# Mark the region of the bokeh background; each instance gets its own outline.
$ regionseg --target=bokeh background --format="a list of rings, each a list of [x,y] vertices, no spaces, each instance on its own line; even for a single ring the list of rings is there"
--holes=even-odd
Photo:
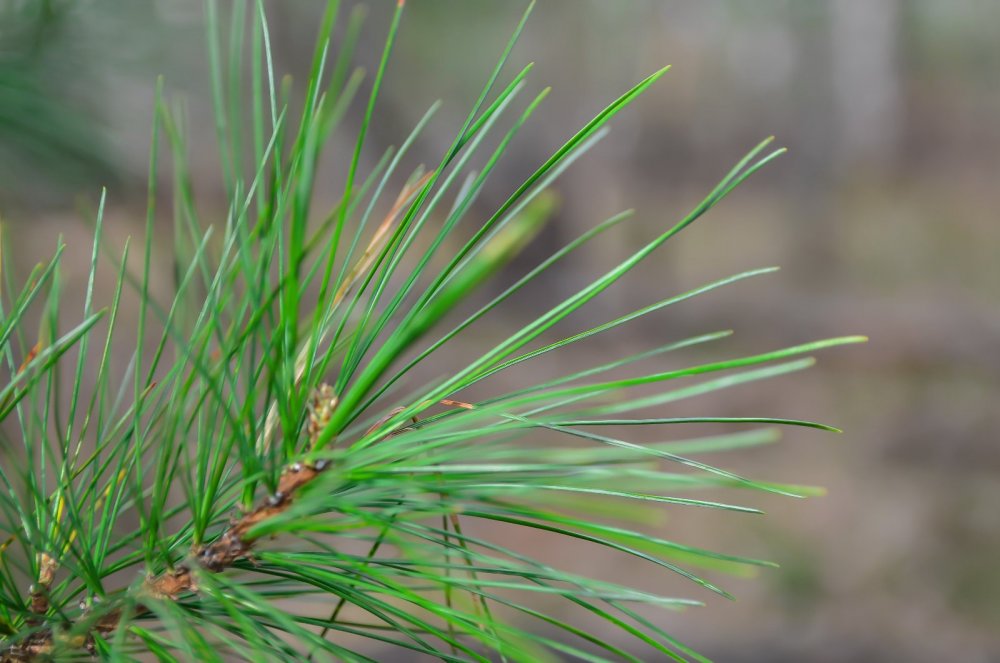
[[[638,243],[679,218],[758,140],[773,133],[791,152],[769,167],[573,322],[581,328],[716,278],[757,266],[780,265],[783,270],[668,310],[586,348],[587,364],[700,332],[732,328],[737,336],[709,356],[764,350],[826,336],[864,332],[870,343],[827,353],[813,371],[685,405],[700,414],[798,416],[841,425],[842,436],[791,430],[780,445],[711,459],[754,477],[826,486],[827,496],[810,500],[762,499],[764,518],[671,514],[659,529],[670,538],[778,561],[783,569],[723,582],[739,599],[730,603],[596,553],[547,548],[538,552],[571,568],[701,597],[710,607],[666,616],[677,637],[719,661],[1000,661],[1000,132],[1000,3],[971,0],[701,0],[541,0],[530,21],[510,67],[534,61],[533,90],[551,84],[554,90],[503,162],[476,210],[484,216],[528,173],[608,101],[666,62],[675,68],[614,123],[611,135],[556,185],[564,204],[526,259],[525,266],[620,209],[636,207],[637,219],[539,284],[529,302],[494,322],[500,335],[628,254]],[[110,222],[117,233],[140,231],[153,89],[158,73],[187,104],[198,192],[208,213],[224,205],[214,153],[200,0],[146,2],[0,0],[0,215],[23,268],[49,253],[59,234],[69,241],[67,269],[85,270],[90,230],[86,219],[101,186],[109,186]],[[414,152],[432,163],[447,145],[521,13],[524,3],[480,0],[410,0],[365,159],[370,165],[389,144],[398,144],[430,104],[440,97],[446,104]],[[270,14],[279,69],[301,77],[306,71],[321,2],[271,2]],[[372,71],[395,2],[372,0],[358,59]],[[574,355],[534,364],[529,380],[566,370]],[[344,134],[330,149],[342,156],[350,138]],[[359,104],[345,128],[358,125]]]

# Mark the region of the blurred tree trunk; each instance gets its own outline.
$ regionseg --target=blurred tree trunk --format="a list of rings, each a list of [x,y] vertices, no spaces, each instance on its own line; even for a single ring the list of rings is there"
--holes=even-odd
[[[865,170],[880,170],[890,166],[897,152],[900,123],[900,80],[896,58],[900,34],[900,0],[838,0],[830,4],[831,18],[832,75],[833,95],[839,136],[837,162],[847,168],[863,164]]]
[[[796,224],[797,264],[790,265],[803,283],[811,287],[838,282],[837,273],[846,258],[840,255],[841,238],[849,231],[850,219],[842,218],[835,204],[841,197],[837,189],[854,181],[884,177],[892,166],[897,153],[901,122],[900,83],[896,56],[900,38],[900,0],[836,0],[825,5],[820,17],[805,7],[796,16],[803,23],[795,32],[805,38],[800,42],[801,74],[812,82],[801,87],[814,92],[799,101],[812,121],[801,136],[803,150],[796,155],[795,215],[802,221]],[[806,23],[822,19],[825,29],[822,33],[811,33]]]

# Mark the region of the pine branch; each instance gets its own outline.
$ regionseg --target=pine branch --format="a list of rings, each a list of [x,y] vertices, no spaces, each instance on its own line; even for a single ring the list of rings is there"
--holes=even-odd
[[[361,170],[404,3],[398,2],[347,158],[338,204],[317,215],[320,153],[361,89],[362,74],[348,65],[362,28],[358,10],[340,31],[337,1],[326,5],[301,101],[276,69],[264,3],[206,1],[209,67],[227,215],[214,225],[199,216],[182,114],[157,89],[149,168],[148,208],[140,274],[130,272],[129,245],[112,259],[118,278],[107,308],[97,301],[105,197],[98,206],[81,321],[65,332],[60,254],[33,269],[21,291],[12,287],[6,240],[0,244],[0,420],[20,444],[0,448],[0,663],[94,656],[106,660],[152,655],[161,660],[299,660],[324,654],[346,661],[370,661],[358,640],[447,661],[643,660],[632,644],[660,659],[704,661],[633,604],[677,610],[702,603],[572,574],[484,533],[475,524],[558,537],[574,550],[587,545],[686,579],[694,590],[730,597],[709,573],[744,574],[769,562],[689,546],[648,530],[663,508],[698,508],[740,514],[762,513],[753,506],[687,495],[684,491],[734,489],[795,497],[817,494],[814,488],[752,479],[699,460],[697,455],[776,442],[778,425],[837,430],[808,420],[768,417],[671,416],[668,407],[678,401],[789,374],[812,366],[814,352],[864,339],[843,337],[702,363],[679,363],[674,353],[728,338],[730,331],[699,334],[590,364],[583,351],[559,377],[491,390],[491,377],[549,353],[564,352],[641,317],[776,268],[755,269],[672,295],[587,329],[563,336],[560,327],[778,156],[769,137],[750,150],[690,212],[561,300],[533,288],[539,276],[633,215],[628,210],[596,223],[438,336],[438,328],[470,304],[471,295],[532,242],[558,205],[552,182],[608,134],[608,124],[666,73],[666,66],[627,88],[528,174],[492,213],[476,219],[488,180],[548,93],[546,88],[524,100],[530,65],[499,83],[531,8],[522,16],[447,148],[427,168],[403,166],[438,105],[432,106],[397,149],[388,148],[367,175]],[[160,142],[169,147],[173,172],[172,297],[158,300],[159,194]],[[695,424],[769,425],[722,435],[637,443],[608,431]],[[539,597],[556,597],[607,625],[632,645],[595,635],[540,606]],[[120,375],[110,358],[118,353],[122,291],[132,285],[138,296],[136,328]],[[527,295],[542,312],[504,335],[507,323],[469,329]],[[480,349],[460,365],[454,339],[464,332]],[[414,377],[434,354],[436,380]],[[40,310],[39,343],[26,328],[35,308]],[[331,605],[317,616],[292,597]],[[344,34],[332,71],[328,72],[336,34]],[[117,578],[138,570],[145,575],[125,587]],[[59,373],[70,351],[76,351],[74,371]],[[367,543],[360,555],[340,538]],[[227,511],[239,513],[213,535]]]
[[[285,467],[280,475],[277,490],[250,512],[236,519],[210,545],[193,547],[184,563],[144,580],[133,592],[134,596],[122,596],[114,604],[103,606],[98,617],[85,614],[78,620],[87,627],[87,635],[68,638],[61,633],[74,630],[71,623],[58,630],[48,627],[40,627],[49,608],[48,593],[59,563],[46,553],[39,553],[39,578],[30,591],[30,611],[39,616],[28,623],[37,629],[25,640],[0,651],[0,663],[21,663],[49,655],[58,646],[96,653],[94,637],[109,637],[121,624],[125,603],[135,603],[130,616],[136,618],[149,614],[152,610],[143,603],[144,597],[176,601],[186,594],[198,592],[194,567],[212,573],[221,573],[241,560],[253,560],[252,551],[258,539],[250,534],[252,528],[280,515],[291,507],[298,492],[330,467],[330,461],[320,459],[311,463],[294,462]],[[333,411],[330,387],[324,384],[316,393],[311,402],[308,431],[314,436],[328,423]]]

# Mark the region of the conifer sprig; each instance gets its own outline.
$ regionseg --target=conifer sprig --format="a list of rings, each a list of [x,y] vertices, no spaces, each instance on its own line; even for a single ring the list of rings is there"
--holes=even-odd
[[[263,2],[233,1],[224,11],[208,0],[206,15],[216,127],[227,208],[222,216],[208,215],[195,199],[182,112],[157,85],[146,230],[137,272],[129,243],[115,255],[103,235],[104,197],[98,207],[86,294],[79,312],[62,296],[61,247],[16,290],[9,269],[10,241],[2,242],[0,431],[0,660],[6,662],[95,657],[111,660],[378,660],[391,650],[448,661],[641,660],[705,660],[672,636],[652,608],[680,609],[700,603],[563,571],[510,542],[511,529],[560,538],[569,550],[600,548],[690,581],[693,597],[705,592],[730,597],[714,577],[771,564],[694,547],[643,530],[644,517],[672,507],[759,513],[718,495],[723,488],[803,497],[814,489],[748,478],[699,460],[699,455],[775,442],[779,426],[829,427],[802,419],[673,416],[670,403],[808,368],[814,352],[864,339],[849,336],[708,363],[685,362],[685,347],[724,341],[729,331],[665,341],[662,345],[505,392],[490,379],[499,372],[614,330],[630,321],[773,269],[752,270],[679,293],[594,327],[568,334],[555,329],[781,153],[767,139],[750,151],[693,210],[620,263],[460,366],[446,353],[456,337],[493,318],[547,270],[632,216],[628,211],[596,224],[470,313],[468,297],[531,242],[555,208],[551,182],[606,134],[609,123],[668,71],[663,68],[624,92],[537,168],[486,219],[477,219],[472,205],[547,91],[525,100],[530,67],[508,76],[506,63],[529,13],[521,19],[465,119],[436,163],[407,169],[412,148],[436,107],[367,173],[361,165],[404,7],[398,2],[371,86],[350,65],[364,13],[350,14],[338,49],[332,39],[341,18],[337,1],[327,6],[301,102],[276,70]],[[320,154],[353,103],[364,109],[337,204],[317,210]],[[641,444],[627,439],[632,428],[700,422],[735,424],[731,434]],[[157,180],[168,155],[172,169],[173,245],[160,248]],[[172,259],[173,295],[160,301],[153,262],[162,255]],[[132,354],[117,365],[129,321],[123,299],[138,301]],[[106,263],[117,277],[108,302],[95,283]],[[618,637],[603,637],[568,616],[575,612],[600,622]],[[432,357],[449,370],[428,382],[424,369]],[[472,227],[461,247],[450,241],[459,225]],[[550,610],[553,597],[564,601],[568,611]]]

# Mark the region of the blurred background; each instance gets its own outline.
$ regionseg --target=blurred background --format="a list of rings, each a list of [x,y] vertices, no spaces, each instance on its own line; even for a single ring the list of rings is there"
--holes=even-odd
[[[485,216],[530,172],[607,102],[665,63],[674,69],[613,124],[612,134],[556,184],[564,204],[525,262],[528,266],[611,214],[635,206],[637,218],[539,283],[529,302],[494,322],[500,335],[625,257],[642,241],[683,216],[749,148],[771,133],[790,150],[616,288],[571,322],[577,330],[716,278],[759,266],[780,265],[783,271],[731,287],[647,318],[585,348],[587,364],[700,332],[734,328],[736,337],[704,355],[718,358],[836,335],[864,333],[869,344],[828,352],[810,372],[688,403],[677,411],[725,416],[761,415],[812,418],[843,427],[843,436],[791,430],[779,445],[709,460],[761,479],[823,485],[829,494],[812,500],[757,499],[768,517],[669,513],[660,530],[667,538],[778,561],[784,568],[749,579],[719,579],[739,600],[726,602],[638,566],[615,567],[616,558],[556,549],[539,552],[568,567],[707,600],[709,608],[666,616],[678,638],[719,661],[1000,661],[1000,134],[1000,4],[975,0],[688,1],[672,0],[545,0],[535,9],[509,69],[533,61],[532,91],[551,84],[553,92],[507,154],[473,215]],[[59,234],[68,239],[67,268],[84,273],[89,255],[89,221],[101,186],[109,186],[110,225],[122,234],[141,232],[154,81],[160,73],[188,107],[194,172],[205,211],[224,209],[210,114],[202,5],[199,0],[124,3],[111,0],[0,0],[0,216],[23,269],[50,253]],[[432,164],[447,146],[514,26],[524,2],[410,0],[372,131],[366,163],[403,138],[429,105],[440,98],[445,106],[415,148],[420,160]],[[270,15],[279,70],[304,78],[322,2],[271,2]],[[372,72],[395,2],[372,1],[358,59]],[[576,360],[570,353],[533,365],[529,380],[563,371]],[[331,153],[343,156],[361,114],[357,103]]]

